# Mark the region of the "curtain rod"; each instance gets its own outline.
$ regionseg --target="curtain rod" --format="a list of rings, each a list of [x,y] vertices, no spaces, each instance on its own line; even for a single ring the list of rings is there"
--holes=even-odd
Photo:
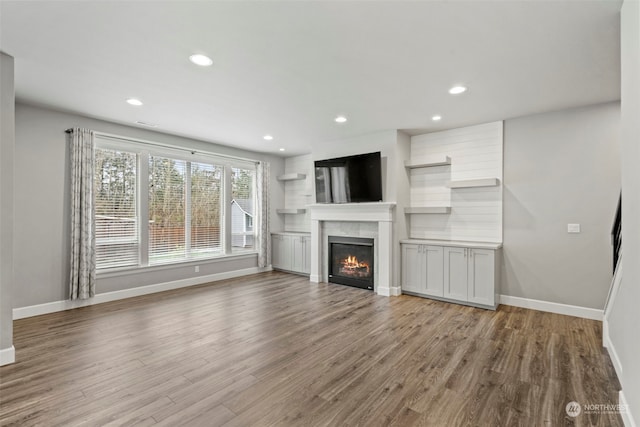
[[[182,151],[189,152],[192,154],[202,154],[202,155],[228,159],[233,160],[243,161],[248,163],[259,164],[259,160],[252,159],[217,153],[207,151],[195,150],[187,148],[182,146],[151,141],[134,138],[125,137],[117,135],[94,131],[94,134],[105,138],[118,140],[153,146],[157,147],[166,148]],[[75,128],[69,128],[64,131],[67,134],[72,134]]]

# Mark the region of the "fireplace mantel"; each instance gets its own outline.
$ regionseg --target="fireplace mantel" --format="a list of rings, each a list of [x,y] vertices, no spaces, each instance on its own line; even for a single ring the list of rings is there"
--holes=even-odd
[[[400,295],[400,286],[393,286],[393,274],[392,270],[393,264],[393,225],[396,203],[375,202],[373,203],[318,204],[307,205],[311,215],[311,271],[310,278],[311,282],[319,283],[322,279],[322,247],[327,243],[322,241],[321,223],[325,221],[335,221],[374,222],[378,224],[378,242],[376,246],[378,265],[378,269],[375,273],[378,279],[375,292],[384,296]]]
[[[372,202],[370,203],[355,203],[333,204],[314,204],[306,206],[310,210],[311,220],[326,221],[362,221],[366,222],[393,221],[393,216],[396,203]]]

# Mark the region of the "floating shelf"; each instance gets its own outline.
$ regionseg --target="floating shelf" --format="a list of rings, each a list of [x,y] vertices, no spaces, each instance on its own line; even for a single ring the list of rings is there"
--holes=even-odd
[[[482,179],[461,180],[451,181],[447,182],[447,187],[452,188],[460,188],[483,187],[490,187],[499,185],[499,178],[484,178]]]
[[[302,214],[306,212],[306,209],[297,209],[291,208],[293,209],[276,209],[276,213],[281,214]]]
[[[408,207],[404,209],[405,214],[447,214],[451,212],[451,207],[445,206],[439,207]]]
[[[405,167],[410,169],[417,168],[431,167],[447,165],[451,165],[451,157],[444,155],[439,155],[435,156],[429,156],[423,161],[412,163],[412,161],[405,161]]]
[[[286,174],[278,176],[276,180],[283,181],[302,180],[306,178],[306,174],[294,173],[289,173],[291,174]]]

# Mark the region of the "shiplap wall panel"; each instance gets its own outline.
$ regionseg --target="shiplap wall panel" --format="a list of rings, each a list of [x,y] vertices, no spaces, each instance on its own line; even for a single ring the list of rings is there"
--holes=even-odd
[[[410,173],[410,194],[412,207],[432,206],[451,206],[451,212],[447,214],[416,214],[410,216],[410,238],[497,242],[502,242],[503,121],[411,137],[411,162],[416,163],[435,155],[448,155],[451,159],[451,165],[412,169]],[[447,188],[447,181],[498,178],[498,186],[490,187],[460,188],[453,189]]]
[[[306,209],[306,206],[315,202],[313,195],[313,162],[310,154],[285,159],[285,174],[296,173],[306,174],[306,178],[302,180],[285,181],[285,208]],[[288,214],[284,215],[285,231],[298,232],[310,232],[311,219],[308,210],[303,214]]]

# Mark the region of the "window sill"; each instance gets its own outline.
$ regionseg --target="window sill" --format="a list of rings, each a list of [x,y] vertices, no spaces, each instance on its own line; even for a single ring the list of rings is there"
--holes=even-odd
[[[239,259],[246,259],[256,257],[259,253],[256,251],[249,251],[240,253],[224,255],[208,258],[194,259],[186,261],[162,264],[160,265],[127,267],[117,268],[106,270],[96,272],[96,278],[99,279],[148,273],[165,270],[174,269],[185,267],[193,267],[199,265],[205,265]]]

